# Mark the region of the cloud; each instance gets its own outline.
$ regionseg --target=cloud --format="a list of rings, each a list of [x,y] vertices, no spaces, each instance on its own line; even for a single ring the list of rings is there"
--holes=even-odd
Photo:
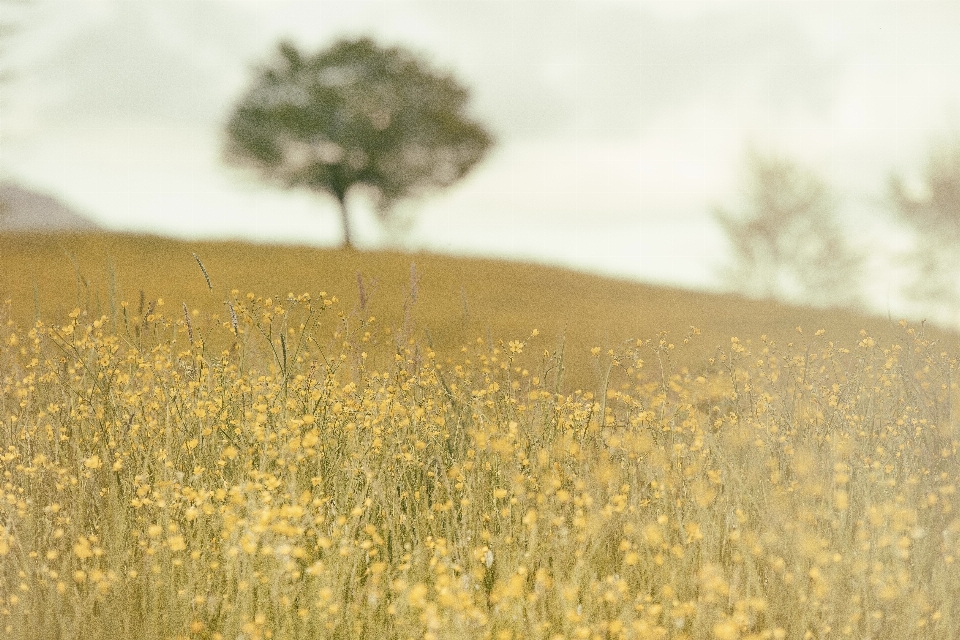
[[[726,111],[736,112],[747,103],[767,114],[795,110],[809,115],[826,112],[837,91],[838,65],[814,51],[806,34],[783,11],[750,11],[716,2],[713,10],[669,18],[641,3],[533,2],[501,3],[467,0],[459,2],[183,3],[107,2],[93,4],[98,18],[49,51],[41,76],[44,86],[55,88],[44,111],[51,121],[146,119],[193,124],[218,122],[247,79],[250,65],[266,55],[280,36],[290,35],[309,46],[321,47],[340,35],[372,32],[383,40],[406,43],[462,77],[474,90],[474,110],[503,137],[535,138],[567,133],[593,136],[628,135],[669,122],[672,114],[697,104],[706,116]],[[57,3],[61,11],[74,11],[74,3]]]
[[[434,24],[438,51],[456,52],[456,59],[476,80],[478,108],[489,115],[506,134],[524,137],[569,132],[587,135],[628,135],[670,119],[671,114],[694,104],[704,109],[727,107],[736,112],[745,102],[757,105],[766,113],[797,111],[807,115],[825,115],[837,94],[840,62],[815,50],[807,34],[782,10],[759,11],[716,3],[713,10],[668,19],[641,3],[601,4],[579,2],[513,3],[491,7],[487,1],[467,2],[413,5],[430,14]]]
[[[183,3],[101,2],[78,8],[75,3],[55,2],[46,6],[47,49],[41,53],[34,53],[27,79],[31,88],[40,93],[41,124],[50,127],[94,121],[124,121],[143,120],[185,124],[214,123],[221,117],[225,100],[242,75],[244,31],[253,27],[237,20],[235,8],[209,2]],[[64,12],[77,12],[80,25],[72,27],[65,21]]]

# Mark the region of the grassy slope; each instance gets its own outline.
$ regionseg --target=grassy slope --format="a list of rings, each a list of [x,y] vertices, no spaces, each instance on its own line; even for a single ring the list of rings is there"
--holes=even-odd
[[[956,480],[960,475],[955,418],[957,362],[901,334],[905,350],[879,349],[867,339],[847,353],[810,342],[817,326],[851,347],[861,326],[883,342],[889,322],[639,285],[540,267],[423,255],[365,254],[112,236],[0,237],[0,301],[8,297],[21,323],[38,314],[59,323],[75,305],[89,310],[69,331],[42,331],[35,341],[0,322],[0,470],[6,479],[0,516],[0,638],[80,638],[263,637],[268,629],[274,638],[521,637],[793,638],[846,636],[887,640],[960,638],[960,582]],[[87,328],[114,300],[165,297],[164,318],[178,322],[182,301],[198,311],[194,325],[207,330],[233,287],[265,294],[324,290],[341,295],[346,314],[356,305],[356,271],[377,279],[371,310],[396,327],[408,290],[411,259],[423,275],[416,310],[420,340],[393,359],[393,338],[383,341],[386,369],[363,368],[359,385],[348,384],[356,343],[333,344],[329,365],[313,367],[322,344],[278,375],[264,375],[271,361],[261,334],[248,329],[228,355],[184,341],[185,328],[153,320],[116,335]],[[415,359],[426,330],[447,350],[480,334],[524,339],[536,325],[546,338],[510,360],[534,368],[538,352],[563,331],[574,363],[566,384],[597,390],[587,355],[592,345],[611,346],[625,336],[681,338],[692,323],[704,332],[682,356],[698,362],[735,333],[745,340],[762,332],[796,344],[771,356],[732,347],[725,363],[702,377],[677,376],[663,389],[652,366],[631,381],[620,368],[603,407],[585,394],[560,395],[481,354],[445,381]],[[211,293],[191,254],[201,255],[214,281]],[[142,350],[123,348],[146,334]]]
[[[693,325],[703,330],[694,348],[680,354],[680,361],[699,362],[735,335],[748,342],[764,334],[784,343],[795,339],[797,325],[809,333],[824,327],[828,339],[851,345],[862,328],[879,339],[894,332],[888,320],[853,313],[793,307],[728,295],[707,294],[588,275],[559,268],[490,260],[392,252],[355,252],[233,242],[187,242],[155,237],[112,234],[74,234],[66,235],[0,235],[0,301],[11,299],[15,320],[26,325],[37,316],[58,323],[73,307],[85,308],[93,315],[108,314],[117,301],[128,300],[135,309],[142,289],[147,300],[164,298],[169,315],[184,302],[207,313],[222,313],[231,289],[265,295],[325,291],[340,298],[346,311],[358,307],[357,272],[363,274],[370,312],[396,327],[410,293],[411,263],[415,263],[420,283],[413,317],[442,354],[482,336],[506,340],[525,339],[535,327],[542,333],[537,345],[554,348],[563,337],[566,344],[567,384],[592,387],[595,381],[588,357],[590,347],[612,348],[627,340],[652,337],[665,330],[669,341],[680,341]],[[191,254],[199,254],[213,281],[212,293]]]

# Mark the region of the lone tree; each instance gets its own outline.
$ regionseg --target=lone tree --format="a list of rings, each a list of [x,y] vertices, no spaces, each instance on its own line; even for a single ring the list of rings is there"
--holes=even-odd
[[[909,260],[914,268],[914,276],[905,291],[908,297],[924,303],[935,313],[942,312],[945,318],[953,319],[960,308],[960,136],[934,148],[929,156],[920,188],[909,189],[901,177],[895,175],[891,180],[891,197],[898,219],[914,231],[915,242]]]
[[[333,196],[339,204],[346,247],[353,247],[346,197],[353,187],[363,184],[371,189],[376,199],[378,216],[384,221],[397,200],[448,186],[462,177],[483,157],[494,141],[488,132],[465,114],[469,92],[450,76],[432,69],[422,60],[400,47],[383,48],[368,38],[340,41],[323,51],[309,56],[288,42],[281,42],[275,60],[258,71],[252,86],[235,107],[227,125],[227,161],[254,166],[264,178],[288,188],[301,186]]]
[[[826,184],[815,175],[783,158],[751,151],[747,158],[748,173],[744,209],[735,215],[719,208],[714,215],[727,234],[734,253],[733,263],[725,272],[726,279],[740,292],[757,298],[778,298],[789,302],[825,306],[856,306],[861,304],[860,282],[864,258],[849,247],[837,222],[835,201]]]

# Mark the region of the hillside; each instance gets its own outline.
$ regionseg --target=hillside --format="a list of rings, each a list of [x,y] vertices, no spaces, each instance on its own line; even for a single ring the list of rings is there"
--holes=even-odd
[[[0,232],[89,232],[98,229],[97,225],[82,215],[74,211],[56,198],[13,183],[1,183],[0,188]]]
[[[668,342],[680,344],[694,326],[702,332],[688,346],[673,353],[681,364],[701,364],[719,347],[729,347],[731,335],[749,343],[763,335],[780,342],[809,340],[818,329],[826,329],[825,339],[851,345],[862,328],[880,340],[898,330],[886,319],[845,312],[810,309],[599,277],[547,266],[418,253],[362,252],[228,242],[187,242],[154,237],[111,234],[0,234],[0,300],[11,299],[13,317],[23,325],[39,317],[49,322],[60,320],[77,306],[94,315],[110,315],[124,299],[135,309],[142,294],[147,303],[161,297],[173,315],[183,304],[208,314],[225,314],[224,302],[234,289],[266,296],[325,292],[340,299],[339,309],[346,314],[358,311],[360,273],[368,306],[363,315],[377,315],[381,326],[400,326],[414,270],[418,284],[411,315],[420,336],[427,338],[442,355],[478,339],[526,340],[534,328],[539,330],[535,348],[554,350],[565,343],[566,383],[593,387],[597,377],[588,352],[596,345],[604,350],[638,339],[656,338],[662,330]],[[211,279],[212,291],[192,254],[199,255]]]
[[[0,242],[0,294],[11,298],[0,310],[0,469],[6,482],[0,504],[0,595],[0,637],[21,639],[416,638],[566,638],[728,640],[848,637],[881,640],[956,640],[960,635],[960,551],[957,351],[910,328],[847,314],[815,312],[627,283],[548,268],[426,255],[359,253],[90,235],[5,237]],[[211,285],[192,256],[202,255]],[[690,323],[703,329],[687,342]],[[2,318],[8,308],[22,323]]]

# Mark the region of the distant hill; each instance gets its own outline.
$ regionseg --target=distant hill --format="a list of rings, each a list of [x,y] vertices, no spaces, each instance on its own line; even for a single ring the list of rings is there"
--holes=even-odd
[[[0,188],[0,231],[29,232],[92,231],[99,230],[99,226],[53,197],[12,183],[1,183]]]
[[[198,311],[194,326],[230,320],[225,302],[248,292],[284,299],[288,293],[338,296],[340,303],[324,317],[334,324],[342,312],[344,326],[354,333],[364,317],[376,316],[375,327],[406,327],[429,342],[440,358],[461,357],[460,346],[478,349],[476,339],[526,342],[528,355],[564,348],[565,386],[592,388],[604,373],[591,348],[611,349],[653,338],[652,348],[646,350],[647,366],[660,370],[662,359],[699,369],[708,358],[731,351],[731,335],[762,352],[761,335],[782,344],[833,341],[848,347],[859,343],[862,328],[884,345],[903,332],[892,320],[845,311],[804,308],[725,295],[676,289],[590,275],[556,267],[422,253],[368,252],[232,242],[189,242],[157,237],[104,233],[0,233],[0,320],[6,311],[3,302],[9,299],[11,319],[25,327],[37,320],[59,323],[77,306],[94,318],[105,314],[113,323],[140,322],[149,301],[165,300],[162,311],[176,322],[183,317],[182,304]],[[656,351],[659,331],[668,331],[665,340],[678,348]],[[927,326],[927,334],[956,345],[956,338]],[[193,254],[201,258],[210,280],[209,285]],[[701,331],[685,343],[693,325]],[[821,327],[827,331],[824,337],[814,335]],[[529,338],[536,327],[540,337]]]

